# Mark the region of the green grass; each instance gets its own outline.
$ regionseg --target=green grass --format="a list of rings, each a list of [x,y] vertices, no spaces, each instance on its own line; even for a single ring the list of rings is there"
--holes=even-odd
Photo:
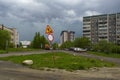
[[[8,52],[4,50],[0,50],[0,54],[3,54]]]
[[[26,48],[9,48],[8,51],[11,52],[23,52],[28,51],[32,51],[41,50],[39,49]]]
[[[73,56],[73,55],[61,52],[56,52],[55,54],[54,52],[55,56],[55,64],[53,63],[53,53],[40,54],[36,54],[23,56],[14,56],[2,58],[0,58],[0,60],[11,61],[15,63],[17,63],[22,64],[22,60],[23,61],[27,59],[29,59],[33,60],[34,64],[29,67],[36,69],[47,68],[45,67],[50,68],[56,68],[60,69],[73,70],[77,70],[88,69],[94,67],[110,67],[115,66],[115,64],[102,61],[94,59],[87,58],[79,56]]]
[[[0,54],[2,54],[12,52],[21,52],[34,51],[39,51],[41,49],[37,49],[27,48],[9,48],[6,50],[0,50]]]
[[[109,57],[116,58],[120,58],[120,54],[112,53],[106,54],[108,53],[96,52],[89,51],[86,53],[91,54],[92,54],[100,56]]]

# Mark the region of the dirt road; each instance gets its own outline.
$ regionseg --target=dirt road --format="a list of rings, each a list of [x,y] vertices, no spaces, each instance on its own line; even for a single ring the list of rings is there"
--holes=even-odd
[[[10,63],[12,62],[8,62],[0,61],[0,80],[120,80],[120,68],[103,68],[99,69],[83,70],[71,72],[65,71],[66,70],[51,69],[51,71],[36,70],[25,67],[21,65]]]

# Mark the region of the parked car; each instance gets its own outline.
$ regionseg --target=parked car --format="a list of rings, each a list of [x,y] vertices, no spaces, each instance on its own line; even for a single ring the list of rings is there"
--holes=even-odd
[[[84,49],[75,47],[74,50],[76,52],[86,52],[87,50],[88,49]]]
[[[69,49],[70,51],[74,51],[74,47],[70,47]]]

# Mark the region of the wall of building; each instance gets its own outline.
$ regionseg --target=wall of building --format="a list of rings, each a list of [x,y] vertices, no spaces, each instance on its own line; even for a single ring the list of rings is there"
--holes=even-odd
[[[117,14],[108,14],[93,16],[83,17],[83,36],[87,37],[93,42],[91,43],[96,43],[101,40],[106,40],[110,42],[117,43],[119,43],[120,41],[120,13],[115,13]]]
[[[5,25],[0,25],[0,29],[3,30],[8,30],[6,31],[10,32],[11,40],[11,44],[12,42],[15,46],[16,48],[19,43],[19,36],[17,31],[16,28],[10,28],[3,26]]]
[[[60,44],[62,44],[67,41],[72,41],[76,38],[74,36],[75,32],[73,31],[62,31],[60,35]]]

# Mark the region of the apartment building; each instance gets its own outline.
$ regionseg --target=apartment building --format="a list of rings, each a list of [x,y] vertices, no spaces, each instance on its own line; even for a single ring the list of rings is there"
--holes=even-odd
[[[101,40],[106,40],[110,42],[120,44],[120,13],[115,13],[117,14],[106,14],[102,15],[90,16],[83,17],[83,35],[84,37],[88,37],[91,41],[92,43],[96,43]]]
[[[17,28],[10,28],[3,26],[5,25],[0,25],[0,30],[8,30],[6,31],[10,32],[11,40],[10,42],[14,44],[16,48],[18,46],[19,42],[19,35],[16,29]]]
[[[74,36],[75,32],[73,31],[69,31],[65,30],[61,32],[60,37],[60,44],[62,44],[67,41],[72,41],[76,38]]]

